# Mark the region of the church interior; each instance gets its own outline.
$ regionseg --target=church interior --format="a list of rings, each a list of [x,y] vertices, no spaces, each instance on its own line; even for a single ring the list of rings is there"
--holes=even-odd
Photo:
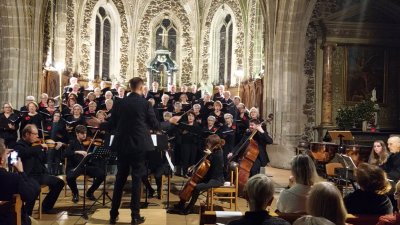
[[[153,82],[157,82],[161,91],[168,92],[173,85],[179,91],[183,87],[195,87],[203,93],[216,94],[220,85],[230,92],[231,98],[238,95],[247,109],[257,107],[260,117],[267,121],[266,130],[274,142],[265,148],[270,161],[264,170],[274,182],[276,190],[274,195],[277,200],[280,192],[288,185],[292,158],[301,153],[309,152],[318,163],[317,168],[321,179],[328,179],[319,173],[333,157],[329,143],[342,144],[342,136],[349,147],[345,153],[358,155],[353,160],[355,164],[367,162],[376,139],[386,141],[393,135],[400,135],[400,1],[394,0],[167,0],[6,0],[0,6],[0,103],[11,103],[17,109],[24,106],[27,96],[33,96],[39,101],[42,92],[54,98],[58,104],[71,77],[76,77],[79,85],[85,89],[102,85],[111,88],[117,83],[129,90],[128,81],[134,77],[142,78],[150,90]],[[67,215],[68,209],[81,207],[82,203],[74,204],[70,201],[71,195],[68,191],[65,197],[61,196],[56,204],[60,211],[57,215],[45,215],[35,221],[42,224],[108,224],[108,212],[89,215],[89,220]],[[171,215],[161,211],[166,205],[165,198],[156,204],[143,210],[147,220],[144,224],[207,224],[197,215]],[[171,202],[178,200],[178,190],[185,178],[175,176],[170,179],[172,183]],[[242,198],[238,202],[240,212],[248,211],[246,200]],[[114,174],[107,175],[107,187],[112,187]],[[129,197],[124,196],[123,208],[129,209]],[[227,202],[217,203],[226,211]],[[78,183],[79,190],[84,186],[81,179]],[[36,218],[37,203],[32,218]],[[352,224],[377,224],[371,222],[359,223]],[[275,199],[271,207],[277,207]],[[109,208],[107,204],[98,209]]]

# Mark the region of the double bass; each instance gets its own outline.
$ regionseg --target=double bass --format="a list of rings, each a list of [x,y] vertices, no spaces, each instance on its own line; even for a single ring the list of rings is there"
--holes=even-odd
[[[238,165],[238,191],[239,195],[243,195],[243,189],[249,178],[251,169],[259,154],[258,143],[254,140],[253,139],[254,135],[259,131],[255,130],[254,130],[245,142],[240,147],[238,152],[234,157],[233,155],[229,161],[228,160],[228,165],[230,165],[233,163],[231,161],[238,156],[239,156]],[[273,120],[273,114],[269,114],[268,118],[267,120],[260,123],[259,126],[266,122],[269,122]],[[246,149],[242,149],[246,146],[247,145]]]

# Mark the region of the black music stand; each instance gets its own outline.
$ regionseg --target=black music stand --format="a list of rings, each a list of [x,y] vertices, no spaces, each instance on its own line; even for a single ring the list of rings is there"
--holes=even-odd
[[[94,149],[93,154],[93,158],[95,159],[99,159],[104,163],[103,166],[104,175],[103,186],[102,194],[98,197],[90,207],[89,209],[91,209],[96,203],[100,203],[99,200],[100,198],[104,199],[102,201],[102,205],[105,206],[105,198],[107,197],[110,201],[111,203],[112,199],[106,190],[107,167],[107,165],[109,160],[110,160],[112,153],[110,149],[104,146],[100,146],[100,147]]]
[[[86,209],[86,182],[87,172],[86,168],[89,161],[93,156],[93,154],[92,153],[88,153],[88,155],[82,159],[82,160],[77,166],[77,167],[72,170],[72,173],[74,173],[78,170],[83,167],[84,174],[83,172],[84,178],[84,186],[83,201],[82,210],[75,212],[68,212],[68,215],[75,216],[80,216],[86,220],[88,220],[88,212]]]
[[[332,140],[336,140],[339,139],[340,143],[338,148],[338,152],[342,154],[344,154],[346,149],[344,144],[343,141],[352,141],[355,139],[350,131],[328,131],[329,134]]]
[[[343,154],[337,153],[337,159],[343,166],[345,170],[345,184],[347,188],[349,180],[354,189],[355,191],[356,189],[356,187],[353,180],[350,179],[349,175],[349,171],[350,171],[354,172],[357,167],[351,157],[345,154]]]

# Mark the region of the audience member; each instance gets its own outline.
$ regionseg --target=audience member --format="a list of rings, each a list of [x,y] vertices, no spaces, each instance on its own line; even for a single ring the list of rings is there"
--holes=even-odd
[[[230,222],[228,225],[290,225],[290,223],[280,218],[276,217],[271,217],[266,209],[269,205],[270,206],[273,200],[274,188],[273,181],[264,174],[257,174],[249,179],[247,183],[244,188],[244,196],[248,203],[250,209],[241,219]]]
[[[391,214],[393,210],[393,208],[389,198],[385,195],[391,190],[391,186],[387,179],[385,172],[380,168],[376,166],[365,163],[361,163],[356,170],[355,173],[356,180],[360,187],[360,189],[356,190],[345,197],[344,200],[346,208],[349,213],[356,214],[380,215]]]
[[[380,217],[378,222],[377,225],[396,225],[400,224],[400,213],[398,212],[396,212],[392,215],[385,215]],[[397,202],[397,208],[400,208],[400,180],[396,185],[396,190],[394,194],[395,199]]]
[[[284,213],[306,213],[306,202],[307,196],[311,188],[314,183],[317,176],[315,165],[312,159],[307,155],[301,155],[296,155],[292,161],[291,170],[292,176],[289,180],[289,188],[282,191],[279,197],[277,204],[277,210]]]

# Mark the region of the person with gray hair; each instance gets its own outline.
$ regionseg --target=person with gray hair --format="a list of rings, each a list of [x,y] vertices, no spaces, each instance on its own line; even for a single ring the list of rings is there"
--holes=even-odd
[[[225,165],[228,165],[228,161],[227,157],[229,153],[231,153],[235,146],[236,127],[237,126],[233,124],[233,117],[230,113],[225,113],[224,116],[225,123],[224,124],[219,130],[218,132],[221,138],[225,140],[225,144],[223,148],[224,162]],[[227,180],[228,175],[227,171],[224,171],[224,175]]]
[[[274,185],[272,180],[263,174],[257,174],[249,179],[244,188],[244,196],[248,203],[250,211],[247,211],[243,217],[238,220],[232,221],[227,225],[290,225],[290,223],[280,218],[271,216],[266,209],[269,205],[270,206],[273,200],[273,195],[275,191]]]
[[[277,204],[277,210],[284,213],[302,213],[306,212],[306,204],[305,204],[307,197],[312,185],[314,184],[317,176],[316,168],[314,162],[309,156],[304,154],[301,154],[294,157],[291,163],[291,171],[292,175],[289,179],[289,188],[283,190],[280,194]]]
[[[388,146],[390,153],[390,154],[386,162],[382,166],[382,167],[387,174],[389,179],[394,181],[395,182],[396,182],[400,180],[400,137],[398,136],[391,136],[388,140]]]

